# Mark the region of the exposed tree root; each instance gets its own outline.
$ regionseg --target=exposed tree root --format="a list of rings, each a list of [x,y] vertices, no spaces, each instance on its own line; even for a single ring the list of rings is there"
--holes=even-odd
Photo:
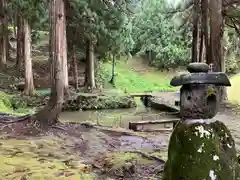
[[[151,155],[147,155],[149,154],[139,151],[124,151],[127,153],[133,153],[141,155],[142,157],[147,159],[157,161],[159,163],[163,164],[164,166],[165,162],[163,159],[162,159],[158,157]]]
[[[111,133],[116,133],[120,135],[132,136],[136,136],[136,133],[129,131],[126,129],[121,128],[119,129],[115,129],[109,126],[93,125],[95,124],[85,123],[80,123],[81,125],[86,127],[87,128],[95,128],[100,130],[103,131]]]
[[[7,124],[15,123],[27,120],[28,119],[32,116],[30,115],[26,115],[19,117],[14,116],[4,113],[0,113],[0,123]]]

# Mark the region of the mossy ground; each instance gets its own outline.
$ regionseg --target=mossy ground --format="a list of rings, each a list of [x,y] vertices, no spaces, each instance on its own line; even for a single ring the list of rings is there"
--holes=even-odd
[[[95,177],[89,172],[90,170],[88,165],[81,163],[77,163],[74,165],[69,165],[64,161],[69,159],[74,158],[74,155],[67,156],[65,151],[61,150],[60,140],[56,139],[49,139],[49,137],[44,137],[48,139],[43,138],[39,139],[0,139],[0,155],[0,173],[1,175],[0,179],[8,180],[19,179],[24,178],[34,180],[43,179],[50,180],[55,179],[64,180],[62,179],[69,180],[67,179],[91,180]]]
[[[96,177],[104,177],[106,180],[108,177],[115,178],[122,176],[129,178],[131,174],[141,175],[141,177],[154,177],[154,171],[142,171],[156,166],[156,162],[145,159],[134,153],[124,153],[125,149],[132,145],[127,145],[120,137],[123,133],[125,137],[129,137],[134,142],[140,142],[138,146],[141,147],[142,140],[152,137],[156,137],[156,135],[149,136],[149,134],[141,133],[136,133],[120,128],[111,128],[102,132],[94,129],[91,130],[77,129],[72,128],[70,134],[70,135],[56,131],[51,131],[37,137],[12,137],[0,136],[0,168],[1,179],[5,180],[22,179],[24,178],[32,180],[46,179],[67,180],[77,179],[82,180],[93,180],[98,178]],[[25,109],[25,113],[19,113],[13,109],[13,104],[21,106],[25,103],[20,101],[5,93],[1,92],[0,95],[0,110],[16,115],[23,115],[29,111]],[[105,161],[104,167],[100,167],[100,173],[93,165],[100,157],[104,163]],[[130,168],[134,168],[138,172],[131,172]],[[149,146],[152,146],[153,141],[149,141]],[[105,156],[100,155],[104,152]],[[120,172],[120,174],[115,174],[116,172]],[[121,144],[126,144],[122,146]]]
[[[36,137],[19,137],[17,138],[0,136],[0,162],[1,168],[0,170],[1,178],[5,180],[19,179],[24,178],[32,180],[47,179],[54,179],[59,180],[63,179],[68,180],[72,179],[87,180],[93,180],[104,177],[103,179],[111,178],[114,179],[122,178],[127,179],[157,179],[158,162],[143,157],[137,153],[133,152],[128,152],[127,149],[141,148],[141,142],[137,147],[131,148],[131,144],[127,144],[121,137],[123,133],[123,130],[116,130],[108,131],[107,133],[92,129],[85,130],[83,129],[77,129],[81,132],[83,140],[78,136],[74,136],[52,131],[44,135]],[[128,136],[134,142],[146,141],[150,136],[143,137],[133,134]],[[162,152],[156,153],[151,151],[151,149],[146,153],[162,158]],[[149,146],[151,146],[153,142],[149,141]],[[125,134],[125,138],[129,135]]]
[[[159,173],[158,173],[161,168],[159,167],[160,163],[150,160],[146,159],[135,153],[123,152],[112,152],[100,157],[98,161],[96,161],[95,165],[103,171],[108,173],[108,176],[114,179],[119,179],[117,178],[125,177],[122,179],[144,179],[155,180],[159,179],[160,175]]]

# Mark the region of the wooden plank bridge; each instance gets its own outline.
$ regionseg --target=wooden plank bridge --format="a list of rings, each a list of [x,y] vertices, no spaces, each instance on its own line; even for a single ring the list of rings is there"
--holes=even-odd
[[[142,92],[140,93],[130,93],[129,95],[132,97],[145,97],[143,96],[147,97],[145,96],[153,97],[154,96],[152,92]]]
[[[129,129],[134,131],[138,131],[138,126],[148,125],[161,124],[173,124],[173,129],[179,121],[180,119],[178,118],[176,119],[168,119],[158,120],[146,121],[130,122],[129,123]]]
[[[177,117],[178,116],[180,109],[179,105],[180,105],[179,97],[175,97],[177,96],[175,95],[172,96],[173,104],[166,101],[165,103],[164,99],[164,95],[158,92],[143,92],[141,93],[130,93],[130,96],[135,97],[152,97],[154,98],[149,101],[151,101],[150,104],[151,108],[156,109],[160,111],[167,112],[171,112],[176,113]],[[174,128],[177,123],[178,123],[180,119],[171,119],[170,117],[168,118],[167,118],[159,120],[145,120],[145,122],[142,118],[142,121],[129,122],[129,129],[134,131],[138,131],[138,127],[140,126],[151,125],[159,125],[163,124],[165,128],[166,123],[167,124],[172,124],[173,128]],[[147,98],[146,101],[148,101]]]

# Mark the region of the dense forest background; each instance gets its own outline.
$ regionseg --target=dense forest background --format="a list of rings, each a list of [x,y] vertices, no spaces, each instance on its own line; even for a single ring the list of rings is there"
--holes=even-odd
[[[36,89],[35,84],[32,57],[34,48],[42,39],[43,34],[48,35],[48,46],[45,52],[49,52],[49,59],[45,74],[48,74],[52,90],[52,100],[61,104],[64,98],[62,93],[68,96],[70,92],[69,79],[71,79],[71,86],[78,90],[82,87],[89,91],[104,88],[106,80],[115,87],[116,75],[116,62],[125,61],[133,57],[142,57],[148,66],[152,66],[160,69],[167,69],[178,68],[186,65],[190,62],[205,62],[213,65],[213,71],[225,71],[229,73],[233,73],[238,71],[240,51],[239,22],[239,2],[234,0],[211,2],[197,0],[180,2],[159,0],[132,1],[128,0],[122,1],[75,0],[71,1],[63,0],[59,1],[13,0],[9,1],[1,0],[1,51],[0,66],[3,72],[9,67],[8,62],[13,62],[18,78],[24,77],[24,94],[33,95]],[[106,75],[103,64],[107,62],[112,62],[112,71]],[[78,66],[85,67],[85,71],[80,76]],[[84,83],[79,82],[80,77],[84,77]]]

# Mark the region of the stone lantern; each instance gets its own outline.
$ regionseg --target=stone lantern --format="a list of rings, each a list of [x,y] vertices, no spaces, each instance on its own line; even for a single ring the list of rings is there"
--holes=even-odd
[[[225,73],[219,72],[209,72],[209,66],[204,63],[191,63],[187,68],[189,73],[174,77],[171,82],[171,86],[182,86],[180,90],[180,113],[181,119],[174,129],[170,139],[168,151],[168,159],[165,165],[163,175],[163,180],[240,180],[240,168],[236,154],[235,143],[229,130],[222,122],[212,119],[218,113],[219,104],[218,89],[222,86],[231,86],[230,82]]]

